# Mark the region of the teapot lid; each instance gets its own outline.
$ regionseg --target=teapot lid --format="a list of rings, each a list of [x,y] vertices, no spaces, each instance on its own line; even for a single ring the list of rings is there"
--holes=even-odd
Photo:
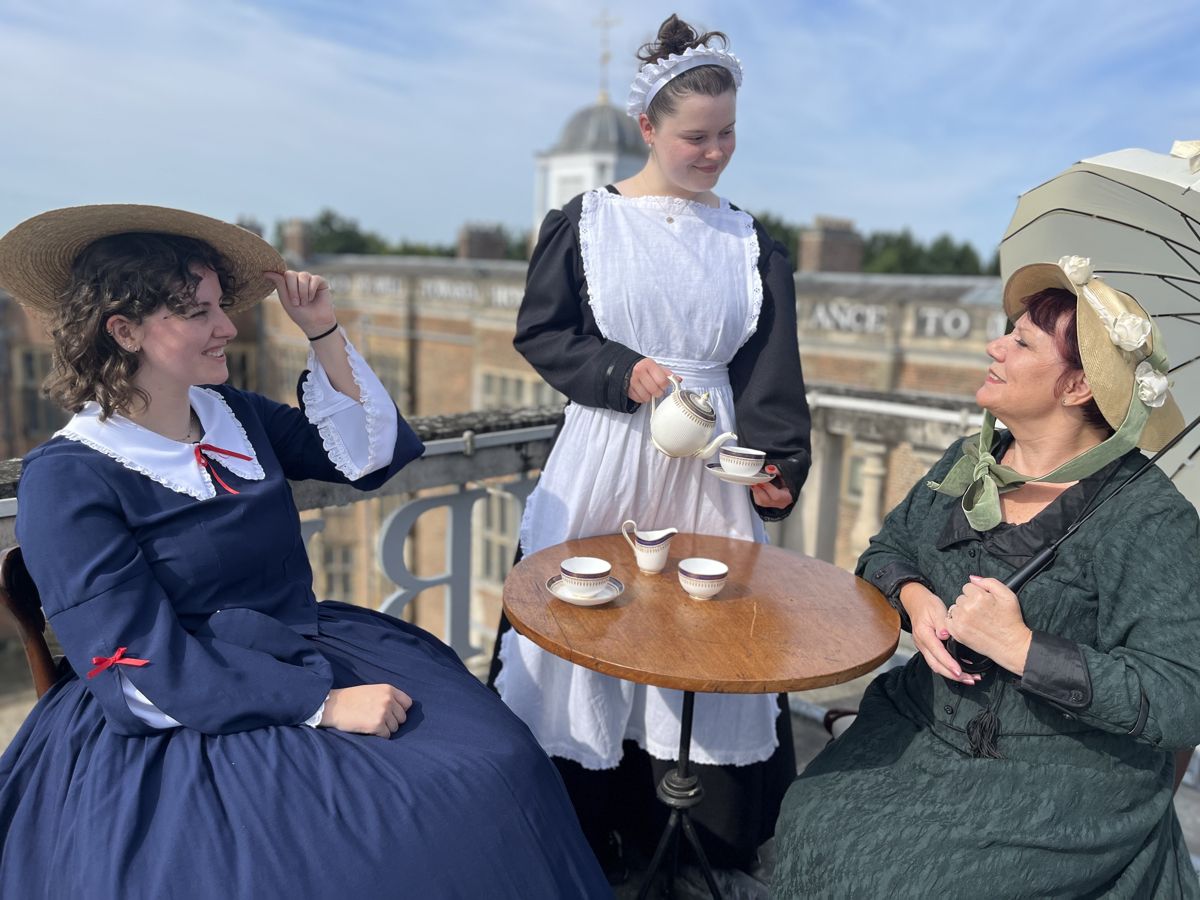
[[[715,423],[716,417],[712,407],[708,400],[708,395],[691,391],[679,390],[678,395],[686,410],[701,418],[708,423]]]

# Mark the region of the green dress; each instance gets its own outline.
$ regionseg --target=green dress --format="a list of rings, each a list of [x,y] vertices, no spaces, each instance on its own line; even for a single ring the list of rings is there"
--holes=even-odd
[[[1061,547],[1057,559],[1019,593],[1024,619],[1035,633],[1023,679],[996,668],[973,688],[935,676],[920,655],[870,684],[853,726],[820,753],[788,790],[777,828],[778,862],[773,890],[775,898],[896,897],[1200,897],[1200,890],[1172,803],[1173,751],[1200,744],[1200,522],[1194,509],[1156,467],[1099,511]],[[922,480],[890,514],[858,564],[858,574],[875,584],[899,609],[898,588],[909,580],[921,581],[950,604],[973,573],[1003,579],[1146,461],[1136,450],[1072,487],[1030,522],[976,533],[966,522],[959,500],[935,493]],[[998,759],[974,756],[965,726],[990,704],[999,720]],[[927,477],[939,482],[961,452],[956,443]],[[997,459],[1011,436],[998,436]]]

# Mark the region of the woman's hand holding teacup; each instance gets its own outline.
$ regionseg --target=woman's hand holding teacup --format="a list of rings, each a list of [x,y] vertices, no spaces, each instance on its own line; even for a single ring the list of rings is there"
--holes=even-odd
[[[1032,638],[1032,630],[1025,624],[1017,595],[999,580],[972,575],[946,614],[946,628],[956,641],[993,660],[999,665],[1018,676],[1022,675]]]
[[[948,629],[947,608],[941,599],[919,582],[912,581],[903,585],[900,592],[900,600],[910,619],[914,643],[933,672],[949,680],[970,685],[976,683],[981,676],[965,673],[943,643],[952,635]]]
[[[650,358],[643,358],[633,368],[627,393],[633,401],[640,404],[649,402],[653,398],[661,398],[670,386],[669,378],[673,373]]]
[[[337,324],[329,283],[322,277],[311,273],[288,270],[284,273],[270,272],[263,273],[275,285],[283,310],[310,339],[324,333]]]
[[[764,468],[766,473],[777,476],[775,480],[750,486],[754,504],[760,507],[767,508],[785,509],[793,503],[794,499],[790,490],[782,484],[782,480],[778,478],[779,470],[775,465],[768,465]]]

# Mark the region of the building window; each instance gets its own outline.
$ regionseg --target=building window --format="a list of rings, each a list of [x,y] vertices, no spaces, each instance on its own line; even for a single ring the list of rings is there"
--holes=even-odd
[[[18,395],[17,407],[20,412],[19,433],[28,441],[36,442],[47,438],[67,421],[67,414],[53,401],[42,393],[41,384],[50,372],[51,355],[48,349],[22,349],[19,354],[18,364],[16,368]]]
[[[227,346],[225,352],[229,374],[228,384],[236,388],[249,391],[253,390],[255,385],[252,379],[252,353],[244,349],[237,349]]]
[[[352,545],[325,540],[322,547],[322,567],[324,575],[324,598],[350,603],[354,602],[353,580],[354,560],[354,549]]]
[[[475,574],[478,580],[494,585],[502,585],[505,578],[511,568],[519,537],[520,506],[515,498],[509,494],[491,494],[476,507],[476,520],[474,532],[477,537],[475,549]]]
[[[516,373],[508,371],[485,371],[480,374],[478,384],[478,408],[485,410],[537,406],[561,406],[566,398],[534,373]]]
[[[373,353],[370,360],[370,364],[391,398],[399,405],[403,405],[406,400],[406,378],[404,372],[403,362],[399,357]]]
[[[295,403],[298,381],[301,374],[307,367],[307,350],[302,348],[288,347],[279,346],[272,349],[272,355],[275,359],[276,373],[276,398],[284,402]]]
[[[855,502],[861,501],[862,495],[862,471],[865,458],[859,454],[852,454],[847,457],[843,481],[844,487],[843,491],[844,499]]]

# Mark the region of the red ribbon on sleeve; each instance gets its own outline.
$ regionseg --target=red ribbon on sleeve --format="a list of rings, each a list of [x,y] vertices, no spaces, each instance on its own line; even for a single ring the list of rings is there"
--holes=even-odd
[[[194,450],[196,461],[203,468],[207,469],[212,476],[225,491],[231,494],[239,494],[240,492],[230,487],[224,482],[205,456],[202,451],[207,451],[248,461],[252,459],[252,457],[205,443],[195,445]]]
[[[125,657],[127,647],[119,647],[111,657],[94,656],[92,662],[95,667],[88,673],[87,678],[91,679],[112,666],[117,665],[140,667],[148,664],[149,660],[130,657]]]

